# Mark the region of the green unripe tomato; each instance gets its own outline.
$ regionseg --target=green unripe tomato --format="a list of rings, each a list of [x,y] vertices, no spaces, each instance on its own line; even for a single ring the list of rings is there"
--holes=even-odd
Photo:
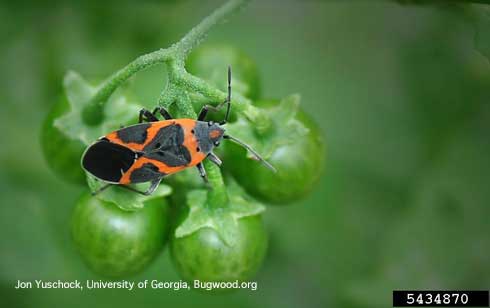
[[[116,204],[103,201],[86,193],[78,202],[73,215],[72,224],[72,237],[86,264],[95,272],[106,277],[115,278],[125,277],[136,273],[144,269],[161,251],[167,239],[169,222],[167,204],[164,198],[157,198],[146,201],[144,208],[136,211],[123,211]]]
[[[48,165],[55,173],[59,177],[69,182],[82,185],[86,184],[85,174],[80,166],[81,155],[85,149],[85,145],[79,141],[69,139],[57,128],[53,124],[54,120],[68,111],[69,106],[66,97],[63,96],[52,108],[44,120],[41,132],[41,145],[45,159]]]
[[[226,45],[206,45],[197,49],[191,53],[187,61],[186,66],[189,72],[197,76],[206,80],[223,91],[227,91],[227,70],[230,65],[232,69],[232,88],[233,92],[237,92],[253,100],[258,98],[260,94],[260,83],[258,70],[256,64],[251,58],[241,51],[233,47]]]
[[[278,170],[275,174],[253,159],[246,159],[246,150],[228,141],[224,146],[226,154],[224,167],[231,172],[238,183],[251,195],[258,199],[270,204],[283,205],[293,202],[305,196],[313,188],[323,172],[326,154],[325,145],[322,135],[316,123],[301,110],[295,117],[310,130],[305,137],[288,144],[278,146],[267,160]],[[279,127],[275,127],[274,131],[269,135],[263,137],[265,142],[274,142],[275,135],[283,133]],[[278,101],[257,101],[255,105],[266,108],[275,105]]]
[[[183,278],[188,281],[199,280],[204,282],[243,281],[249,279],[254,275],[261,265],[265,255],[267,247],[267,235],[260,215],[243,217],[238,220],[235,245],[231,246],[227,245],[212,228],[202,228],[187,236],[178,238],[172,236],[170,246],[172,259],[176,267]]]

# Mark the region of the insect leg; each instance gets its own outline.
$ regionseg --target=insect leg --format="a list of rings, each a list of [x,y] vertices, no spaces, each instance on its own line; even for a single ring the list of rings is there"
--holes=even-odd
[[[147,196],[152,194],[156,189],[159,185],[163,177],[161,177],[151,181],[151,186],[145,191],[141,191],[130,186],[126,185],[119,185],[122,187],[131,191]]]
[[[139,115],[139,123],[142,123],[143,121],[144,120],[148,122],[151,122],[158,121],[158,118],[154,116],[151,112],[144,108],[140,110]]]
[[[228,101],[224,101],[216,106],[208,105],[204,105],[200,111],[197,119],[199,121],[204,121],[208,111],[219,112],[222,107],[223,106],[228,103]],[[229,107],[227,110],[227,115],[229,112]],[[223,121],[219,123],[221,124],[222,122],[223,124],[226,123],[226,121],[223,123]]]
[[[218,166],[221,166],[222,164],[222,163],[221,159],[212,152],[210,152],[207,157],[209,158],[211,162],[212,162]]]
[[[199,114],[197,120],[202,122],[205,118],[209,110],[213,111],[214,112],[218,112],[226,103],[227,107],[227,108],[224,120],[219,123],[221,125],[227,123],[229,117],[231,105],[231,68],[229,65],[228,70],[228,94],[226,100],[216,106],[208,105],[204,105]]]
[[[100,193],[106,189],[113,184],[106,184],[90,194],[92,194],[92,196],[94,196]]]
[[[197,164],[196,166],[198,170],[200,175],[206,184],[207,182],[208,184],[208,180],[206,172],[202,163]]]
[[[228,120],[230,112],[231,104],[231,66],[228,66],[228,93],[227,97],[225,101],[227,104],[227,108],[226,113],[224,118],[220,123],[220,125],[226,124]]]
[[[151,186],[148,188],[146,192],[144,192],[144,195],[151,195],[156,189],[159,185],[163,177],[161,177],[156,179],[151,182]]]
[[[169,120],[174,118],[168,113],[168,112],[165,108],[161,107],[156,107],[153,112],[153,114],[155,117],[158,112],[165,118],[163,119]]]

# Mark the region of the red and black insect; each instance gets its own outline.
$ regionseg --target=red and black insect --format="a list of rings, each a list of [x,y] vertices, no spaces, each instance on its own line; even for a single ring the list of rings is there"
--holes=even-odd
[[[200,112],[197,119],[173,119],[164,108],[158,107],[152,112],[142,108],[139,115],[139,123],[110,133],[100,138],[93,144],[88,147],[82,157],[82,165],[83,169],[98,179],[108,183],[95,193],[99,192],[113,184],[119,185],[145,195],[149,195],[156,189],[163,178],[169,175],[190,167],[196,166],[202,178],[207,181],[206,173],[201,161],[207,158],[217,165],[221,165],[221,160],[213,153],[213,149],[218,146],[223,139],[229,139],[242,146],[252,153],[255,158],[274,171],[276,170],[251,148],[239,140],[226,134],[222,126],[226,124],[230,113],[231,91],[231,69],[228,68],[228,94],[227,99],[216,107],[205,105]],[[209,110],[218,111],[223,105],[227,105],[226,113],[223,121],[216,123],[204,120]],[[151,185],[145,193],[127,185],[144,182],[151,182]],[[159,112],[166,120],[158,120],[157,116]]]

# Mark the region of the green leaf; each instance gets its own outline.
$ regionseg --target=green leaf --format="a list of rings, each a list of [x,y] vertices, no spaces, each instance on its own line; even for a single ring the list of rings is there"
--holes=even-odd
[[[95,140],[104,135],[128,123],[135,118],[139,111],[143,107],[133,102],[128,102],[125,96],[116,91],[105,105],[104,110],[105,117],[101,125],[94,126],[90,126],[83,122],[82,117],[82,112],[85,106],[89,103],[91,98],[95,94],[97,87],[92,86],[77,73],[78,72],[70,71],[65,75],[64,82],[64,86],[70,108],[69,112],[54,120],[54,125],[71,139],[80,141],[87,145],[91,144]]]
[[[156,198],[167,196],[171,194],[172,190],[170,186],[161,184],[159,186],[151,195],[147,196],[133,192],[117,185],[112,185],[95,196],[93,196],[103,201],[115,203],[120,208],[124,210],[131,211],[137,210],[143,208],[146,201]],[[92,192],[96,191],[106,184],[99,181],[92,176],[87,174],[87,182]],[[134,186],[135,188],[142,191],[146,190],[145,186],[149,184],[139,184]]]
[[[268,113],[272,122],[271,135],[266,138],[261,138],[256,135],[253,124],[247,121],[244,117],[240,117],[236,122],[228,124],[227,131],[229,134],[241,140],[253,148],[266,159],[270,157],[275,150],[280,147],[292,143],[308,134],[309,130],[299,121],[296,118],[299,108],[301,97],[297,94],[293,94],[282,99],[280,103],[276,106],[262,111]],[[248,158],[253,158],[252,154],[248,153]]]
[[[261,213],[265,210],[264,206],[254,200],[250,199],[238,185],[233,182],[228,186],[229,202],[228,206],[216,209],[206,205],[207,199],[207,191],[199,189],[190,191],[187,196],[187,204],[190,210],[187,217],[180,226],[175,230],[175,237],[183,237],[191,234],[202,228],[209,227],[216,231],[226,245],[233,246],[238,236],[236,233],[238,230],[237,225],[240,218],[257,215]]]
[[[475,45],[476,49],[490,61],[490,10],[488,7],[478,6],[478,9],[475,9],[476,23]]]

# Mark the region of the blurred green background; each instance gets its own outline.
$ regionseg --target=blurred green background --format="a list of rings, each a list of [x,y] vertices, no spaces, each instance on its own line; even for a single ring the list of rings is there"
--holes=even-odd
[[[0,291],[2,307],[127,307],[150,304],[161,307],[390,307],[392,289],[486,289],[490,283],[490,62],[475,46],[490,27],[477,18],[486,5],[465,6],[457,4],[435,5],[413,1],[256,1],[240,14],[214,29],[204,43],[226,43],[242,49],[256,61],[260,70],[264,98],[280,98],[292,93],[301,93],[305,110],[317,120],[324,133],[328,146],[327,168],[321,182],[306,200],[288,207],[269,207],[264,216],[270,236],[270,248],[264,266],[257,276],[258,291],[243,290],[216,296],[190,291],[154,290],[14,290],[16,280],[71,280],[100,279],[85,268],[70,239],[69,224],[71,211],[82,190],[57,179],[44,162],[39,143],[40,126],[49,109],[62,95],[62,76],[70,68],[94,80],[101,80],[139,55],[172,44],[223,1],[129,1],[41,4],[35,1],[2,2],[0,6],[1,130],[0,161]],[[157,66],[139,74],[130,83],[146,106],[154,106],[163,84],[162,67]],[[179,280],[166,250],[150,268],[133,279]]]

